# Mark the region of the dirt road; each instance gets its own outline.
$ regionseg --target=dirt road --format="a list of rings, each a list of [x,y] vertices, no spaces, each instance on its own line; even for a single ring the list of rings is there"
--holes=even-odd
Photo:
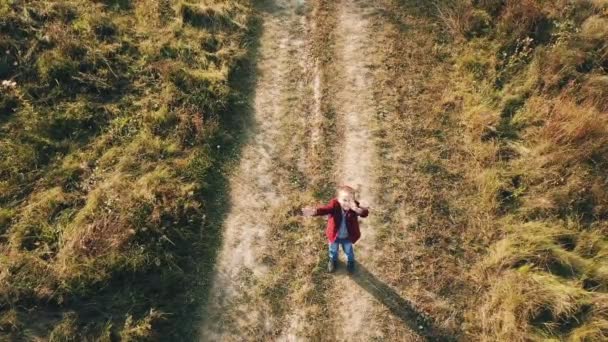
[[[369,10],[354,0],[342,0],[336,8],[337,24],[335,31],[336,96],[333,100],[333,106],[338,114],[339,129],[342,135],[338,150],[340,158],[336,176],[337,183],[349,185],[357,189],[359,198],[363,206],[371,206],[373,211],[374,196],[373,189],[374,178],[372,174],[374,161],[375,147],[370,130],[375,109],[372,89],[373,81],[373,74],[371,69],[376,51],[371,36],[371,29],[369,19]],[[332,292],[336,293],[335,302],[331,307],[336,319],[336,335],[339,340],[350,341],[368,341],[379,336],[375,320],[370,320],[374,315],[376,304],[371,295],[357,284],[342,268],[336,275],[336,280]],[[359,268],[373,265],[374,237],[374,228],[367,219],[361,219],[362,239],[356,244],[355,253]]]
[[[373,213],[377,195],[375,191],[376,143],[372,130],[378,107],[374,95],[375,74],[382,48],[374,37],[374,21],[381,17],[374,1],[344,0],[333,2],[294,0],[265,1],[259,9],[263,22],[257,61],[257,83],[254,96],[253,119],[256,124],[252,127],[238,167],[230,181],[231,209],[224,225],[224,237],[216,268],[216,275],[201,332],[201,340],[278,340],[285,341],[316,340],[365,341],[390,339],[382,324],[388,314],[402,321],[401,336],[410,341],[428,340],[430,335],[423,317],[403,298],[375,273],[375,254],[382,252],[376,244]],[[272,214],[292,195],[282,184],[285,180],[285,170],[296,170],[310,179],[309,183],[319,182],[319,175],[314,174],[315,153],[320,148],[330,149],[335,153],[332,183],[349,185],[357,189],[361,204],[372,207],[372,218],[361,220],[362,238],[355,248],[358,265],[355,275],[346,274],[343,254],[339,270],[326,281],[316,284],[317,290],[326,292],[328,300],[313,302],[306,298],[295,306],[277,309],[272,300],[286,301],[295,296],[292,292],[305,290],[280,287],[277,294],[268,295],[269,287],[254,287],[267,275],[278,269],[264,261],[263,254],[274,247],[267,240],[274,223]],[[322,272],[327,259],[324,246],[316,264],[310,263],[306,273]],[[321,67],[311,50],[331,53]],[[328,125],[334,127],[335,139],[323,139]],[[326,12],[323,21],[311,13],[320,7]],[[286,165],[284,155],[299,155],[291,165]],[[322,141],[333,141],[334,146],[321,146]],[[323,35],[313,34],[315,30],[330,30]],[[315,329],[306,329],[309,324],[323,325]],[[320,234],[322,227],[305,234]],[[311,311],[314,317],[327,317],[321,320],[311,320]],[[294,248],[289,253],[308,253]],[[289,143],[280,143],[287,133]],[[283,160],[282,166],[275,165],[277,160]],[[265,302],[255,299],[265,296]],[[329,38],[316,41],[320,36]],[[298,284],[305,289],[311,286]]]
[[[262,260],[265,250],[268,246],[267,237],[271,212],[284,201],[284,195],[278,190],[279,174],[275,161],[290,148],[277,143],[290,121],[289,115],[293,115],[293,98],[307,98],[307,83],[293,79],[294,68],[305,69],[305,40],[306,30],[301,1],[278,0],[266,2],[258,7],[263,19],[262,30],[257,55],[257,79],[252,106],[253,125],[248,128],[247,139],[238,167],[230,178],[230,209],[223,228],[223,243],[217,261],[214,281],[207,306],[204,311],[206,316],[200,335],[202,341],[237,340],[261,338],[265,330],[271,331],[274,318],[262,307],[256,307],[251,282],[264,277],[270,271]]]

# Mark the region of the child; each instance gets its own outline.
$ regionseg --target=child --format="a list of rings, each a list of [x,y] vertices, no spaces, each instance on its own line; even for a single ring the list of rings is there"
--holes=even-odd
[[[349,273],[354,272],[354,264],[355,260],[353,244],[360,238],[360,233],[358,220],[358,216],[363,217],[367,217],[369,212],[368,208],[358,206],[359,202],[355,200],[355,190],[348,186],[339,186],[336,192],[336,198],[332,199],[326,206],[316,207],[307,207],[302,209],[303,216],[314,216],[329,215],[326,229],[326,233],[329,243],[329,257],[328,270],[330,273],[334,271],[337,265],[338,253],[340,244],[347,257],[347,269]]]

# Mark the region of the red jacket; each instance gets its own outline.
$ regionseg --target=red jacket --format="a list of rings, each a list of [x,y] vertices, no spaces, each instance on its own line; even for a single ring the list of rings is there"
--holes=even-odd
[[[333,198],[326,206],[316,208],[316,212],[315,216],[329,215],[326,230],[326,235],[330,243],[333,243],[337,238],[342,217],[341,207],[337,199]],[[367,217],[369,212],[367,208],[362,208],[363,212],[359,215],[355,211],[349,210],[346,213],[346,226],[348,231],[349,239],[353,244],[359,239],[361,235],[357,216]],[[359,206],[359,202],[355,201],[356,205]]]

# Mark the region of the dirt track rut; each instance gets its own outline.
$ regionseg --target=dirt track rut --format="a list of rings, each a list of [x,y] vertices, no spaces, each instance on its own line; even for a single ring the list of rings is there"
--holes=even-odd
[[[214,280],[205,312],[206,318],[201,329],[201,340],[206,341],[252,339],[251,332],[256,331],[272,320],[263,309],[254,307],[247,301],[248,291],[247,281],[252,277],[262,277],[269,271],[261,259],[265,247],[270,211],[282,202],[283,198],[276,185],[274,160],[281,152],[275,142],[279,138],[288,108],[287,97],[297,91],[298,85],[290,84],[288,75],[294,62],[293,51],[301,48],[303,38],[292,26],[301,23],[298,13],[300,5],[297,1],[268,1],[262,8],[263,24],[257,56],[257,79],[252,106],[253,125],[248,128],[247,138],[238,167],[230,178],[230,209],[223,227],[223,243],[218,256]]]

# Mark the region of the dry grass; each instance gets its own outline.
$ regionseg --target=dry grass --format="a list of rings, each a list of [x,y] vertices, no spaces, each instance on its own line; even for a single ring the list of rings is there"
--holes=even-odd
[[[586,80],[582,86],[581,93],[582,96],[586,102],[594,106],[601,112],[608,112],[608,76],[600,74],[598,75],[592,75]]]
[[[382,3],[380,13],[388,13],[376,28],[382,47],[374,94],[378,109],[373,126],[380,162],[376,165],[378,202],[374,216],[377,238],[376,249],[383,251],[377,254],[374,272],[429,318],[429,322],[453,338],[465,338],[461,329],[466,299],[473,292],[465,268],[477,258],[479,247],[491,232],[485,230],[484,213],[478,202],[472,205],[470,201],[476,190],[474,182],[463,177],[469,162],[463,143],[465,127],[460,125],[457,120],[463,99],[448,93],[455,86],[450,75],[454,61],[448,46],[435,25],[437,18],[430,18],[413,2],[386,1]],[[388,314],[382,317],[384,333],[397,339],[410,339],[412,333],[403,322]],[[495,113],[489,110],[486,118],[468,127],[480,133],[491,125]],[[486,113],[481,105],[476,111]]]
[[[602,87],[605,70],[605,15],[600,4],[585,1],[565,6],[530,0],[523,2],[481,2],[477,5],[492,15],[496,31],[485,37],[471,38],[459,51],[459,75],[465,76],[453,91],[463,99],[461,122],[466,128],[465,147],[475,162],[467,174],[477,185],[477,197],[472,203],[488,215],[484,219],[497,234],[482,234],[493,238],[492,247],[470,272],[471,279],[478,283],[485,295],[479,300],[469,299],[471,307],[466,320],[473,339],[522,341],[549,338],[573,341],[605,340],[607,317],[605,304],[606,272],[603,255],[607,196],[605,189],[608,125]],[[477,304],[482,307],[482,317],[475,315]],[[522,47],[526,37],[532,37],[530,43]]]
[[[447,4],[438,5],[437,8],[438,16],[449,31],[450,31],[451,35],[460,39],[464,39],[468,37],[484,35],[489,32],[491,25],[491,18],[485,11],[473,8],[473,7],[469,2],[463,1],[452,1]]]
[[[537,0],[525,0],[521,1],[513,0],[507,0],[502,10],[498,28],[501,33],[512,38],[521,38],[522,36],[534,33],[537,24],[545,18],[542,9],[542,5]]]
[[[592,295],[575,286],[565,283],[555,276],[536,273],[528,269],[521,269],[517,271],[511,271],[503,275],[490,290],[484,304],[481,309],[481,317],[484,340],[498,340],[525,341],[529,340],[531,332],[535,332],[541,336],[564,335],[569,333],[580,325],[583,318],[589,318],[589,312],[593,310],[603,311],[604,307],[599,303],[590,304],[594,301]],[[589,335],[598,334],[603,335],[602,329],[594,331],[587,331]]]

